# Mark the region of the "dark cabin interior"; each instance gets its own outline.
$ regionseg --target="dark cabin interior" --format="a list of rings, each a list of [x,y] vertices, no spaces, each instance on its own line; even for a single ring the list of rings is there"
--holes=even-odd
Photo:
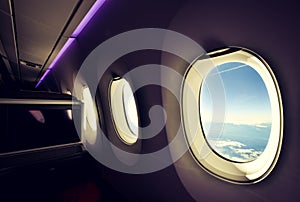
[[[1,0],[0,5],[0,121],[1,128],[0,157],[0,201],[227,201],[231,200],[252,201],[296,201],[300,199],[298,170],[300,165],[299,106],[298,74],[299,70],[298,49],[300,45],[299,6],[298,2],[272,1],[244,1],[142,0],[106,0],[76,37],[73,32],[96,1],[92,0]],[[186,151],[178,161],[158,171],[141,174],[124,173],[101,164],[85,149],[74,126],[73,119],[68,118],[68,111],[72,110],[73,115],[82,113],[82,101],[78,96],[69,94],[74,88],[76,77],[85,60],[94,49],[111,38],[125,32],[143,28],[159,28],[178,32],[194,40],[207,52],[230,46],[244,47],[253,50],[264,58],[271,68],[278,82],[281,94],[284,125],[281,152],[275,167],[267,177],[258,183],[247,185],[235,184],[221,180],[209,174],[199,167],[190,152]],[[96,115],[101,129],[118,148],[131,153],[146,154],[162,149],[169,144],[169,132],[177,129],[175,125],[180,119],[179,103],[165,88],[155,85],[147,86],[135,91],[140,127],[145,127],[150,124],[149,109],[156,104],[166,108],[166,126],[161,129],[155,137],[139,140],[135,146],[125,145],[119,139],[110,112],[109,89],[112,80],[117,77],[121,77],[138,66],[149,64],[158,64],[168,66],[183,75],[190,64],[176,55],[159,50],[144,49],[122,55],[105,70],[95,90]],[[74,40],[55,63],[56,57],[69,39]],[[159,80],[163,78],[158,74],[153,74]],[[166,95],[171,99],[165,102]],[[112,55],[114,47],[110,50]]]

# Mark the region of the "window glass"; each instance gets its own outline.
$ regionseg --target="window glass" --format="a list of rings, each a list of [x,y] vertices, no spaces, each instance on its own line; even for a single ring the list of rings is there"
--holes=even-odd
[[[137,110],[135,101],[132,90],[130,87],[129,83],[125,82],[127,83],[124,83],[123,92],[123,102],[125,110],[126,119],[130,129],[137,138],[138,130],[138,121]]]
[[[271,129],[272,116],[270,100],[266,86],[263,80],[257,71],[250,66],[240,62],[226,62],[214,68],[208,73],[203,82],[200,93],[200,117],[202,123],[202,127],[206,140],[211,148],[222,157],[232,161],[241,162],[247,162],[255,159],[262,154],[268,142]],[[222,81],[225,99],[225,115],[220,123],[220,117],[213,117],[215,106],[219,104],[218,100],[214,100],[213,93],[218,93],[213,90],[213,84],[217,78]]]
[[[83,89],[83,93],[84,111],[85,117],[86,117],[84,121],[84,128],[86,131],[87,127],[87,122],[92,130],[93,131],[97,131],[97,127],[96,116],[95,112],[94,103],[92,98],[91,93],[88,87],[86,85]]]
[[[73,116],[72,111],[71,109],[67,110],[66,111],[67,115],[70,120],[73,120]],[[68,90],[64,93],[71,95],[72,95],[71,91],[69,90]]]
[[[138,139],[138,118],[137,109],[134,97],[133,92],[128,81],[122,78],[119,78],[112,81],[110,90],[111,92],[111,106],[112,114],[115,126],[119,136],[121,140],[125,143],[130,145],[136,143]]]

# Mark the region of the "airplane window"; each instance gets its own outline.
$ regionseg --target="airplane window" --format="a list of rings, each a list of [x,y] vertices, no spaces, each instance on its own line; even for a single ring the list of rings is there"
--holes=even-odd
[[[136,105],[132,90],[130,87],[129,83],[125,82],[123,88],[123,103],[125,110],[126,119],[130,129],[131,129],[132,133],[136,135],[134,136],[137,137],[138,131],[138,127],[137,122],[138,124],[138,119]]]
[[[261,155],[267,145],[272,125],[271,106],[267,89],[264,82],[258,72],[248,65],[244,63],[236,62],[229,62],[220,65],[211,70],[204,79],[200,94],[200,116],[205,137],[208,143],[213,150],[223,157],[233,161],[242,162],[252,161]],[[212,96],[214,87],[212,86],[215,79],[222,79],[225,98],[225,114],[224,121],[220,123],[212,120],[213,115],[213,105]],[[218,127],[223,128],[219,132],[212,129]]]
[[[110,89],[110,96],[112,115],[116,129],[118,133],[121,140],[125,143],[130,145],[136,143],[138,139],[138,118],[137,109],[133,92],[128,81],[122,78],[116,79],[112,81]]]
[[[212,52],[198,58],[186,71],[181,93],[182,95],[181,107],[183,124],[186,139],[190,147],[190,151],[199,165],[212,175],[226,181],[234,183],[254,183],[263,179],[271,172],[275,165],[279,156],[281,147],[283,132],[283,119],[282,104],[280,92],[276,79],[271,69],[265,61],[257,54],[247,49],[235,47],[230,47],[224,49]]]
[[[70,120],[73,120],[72,110],[70,109],[68,110],[66,110],[67,115]],[[64,93],[71,95],[72,95],[70,90],[68,90]]]
[[[74,118],[72,118],[73,114],[72,116],[72,110],[70,109],[68,110],[66,110],[68,118],[71,120]]]
[[[98,127],[97,122],[98,121],[97,112],[96,106],[91,94],[89,87],[86,85],[82,85],[81,89],[82,87],[81,95],[78,95],[79,98],[82,99],[83,105],[83,117],[84,117],[82,121],[83,129],[81,139],[83,142],[87,141],[88,143],[93,144],[96,142],[97,138]]]
[[[91,130],[95,132],[97,129],[96,115],[95,112],[94,103],[92,99],[91,93],[88,87],[86,86],[84,86],[83,91],[84,110],[84,113],[86,118],[84,121],[84,130],[87,130],[87,123],[88,123],[91,129]]]

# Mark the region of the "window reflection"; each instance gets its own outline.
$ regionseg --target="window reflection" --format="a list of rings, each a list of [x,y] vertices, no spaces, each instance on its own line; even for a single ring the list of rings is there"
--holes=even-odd
[[[45,119],[41,111],[39,110],[29,110],[29,112],[37,121],[41,123],[45,123]]]

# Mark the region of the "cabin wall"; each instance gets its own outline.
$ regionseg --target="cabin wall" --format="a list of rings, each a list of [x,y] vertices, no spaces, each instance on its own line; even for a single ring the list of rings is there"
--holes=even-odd
[[[190,163],[181,170],[191,177],[183,184],[179,178],[176,170],[171,166],[159,172],[142,175],[132,175],[120,173],[103,167],[100,170],[103,177],[108,179],[114,187],[132,200],[170,200],[175,198],[180,201],[193,201],[189,193],[189,188],[185,189],[184,186],[192,186],[199,191],[193,197],[205,200],[234,200],[238,199],[247,200],[264,200],[277,201],[300,198],[297,172],[300,165],[299,146],[300,139],[298,126],[300,109],[298,103],[300,92],[297,88],[299,81],[297,72],[300,65],[297,48],[300,46],[299,7],[296,3],[279,2],[239,1],[177,1],[107,1],[83,32],[79,36],[56,66],[53,74],[64,89],[72,89],[75,76],[83,61],[92,50],[104,41],[120,33],[139,28],[156,27],[170,29],[186,35],[196,41],[207,51],[227,46],[240,46],[251,49],[261,55],[270,65],[278,81],[282,95],[284,118],[284,134],[282,150],[279,160],[271,175],[258,184],[246,186],[236,185],[218,180],[204,172],[193,160],[189,152],[182,158]],[[164,61],[165,56],[160,57],[161,53],[157,52],[148,55],[139,53],[137,57],[129,57],[119,60],[119,67],[111,67],[103,79],[107,81],[111,78],[114,71],[122,72],[123,65],[130,69],[135,65],[146,64],[152,59],[156,62]],[[143,105],[139,104],[140,108],[161,102],[161,93],[153,88],[154,96],[149,96],[149,89],[139,93],[138,98]],[[106,89],[107,85],[99,85],[100,97],[104,119],[109,120]],[[166,131],[162,130],[157,141],[145,143],[144,151],[152,147],[157,147],[157,142],[166,142]],[[187,65],[174,56],[169,63],[175,69],[187,69]],[[116,134],[111,126],[105,125],[107,133]],[[148,115],[145,110],[145,114],[140,114],[142,120],[147,124]]]

